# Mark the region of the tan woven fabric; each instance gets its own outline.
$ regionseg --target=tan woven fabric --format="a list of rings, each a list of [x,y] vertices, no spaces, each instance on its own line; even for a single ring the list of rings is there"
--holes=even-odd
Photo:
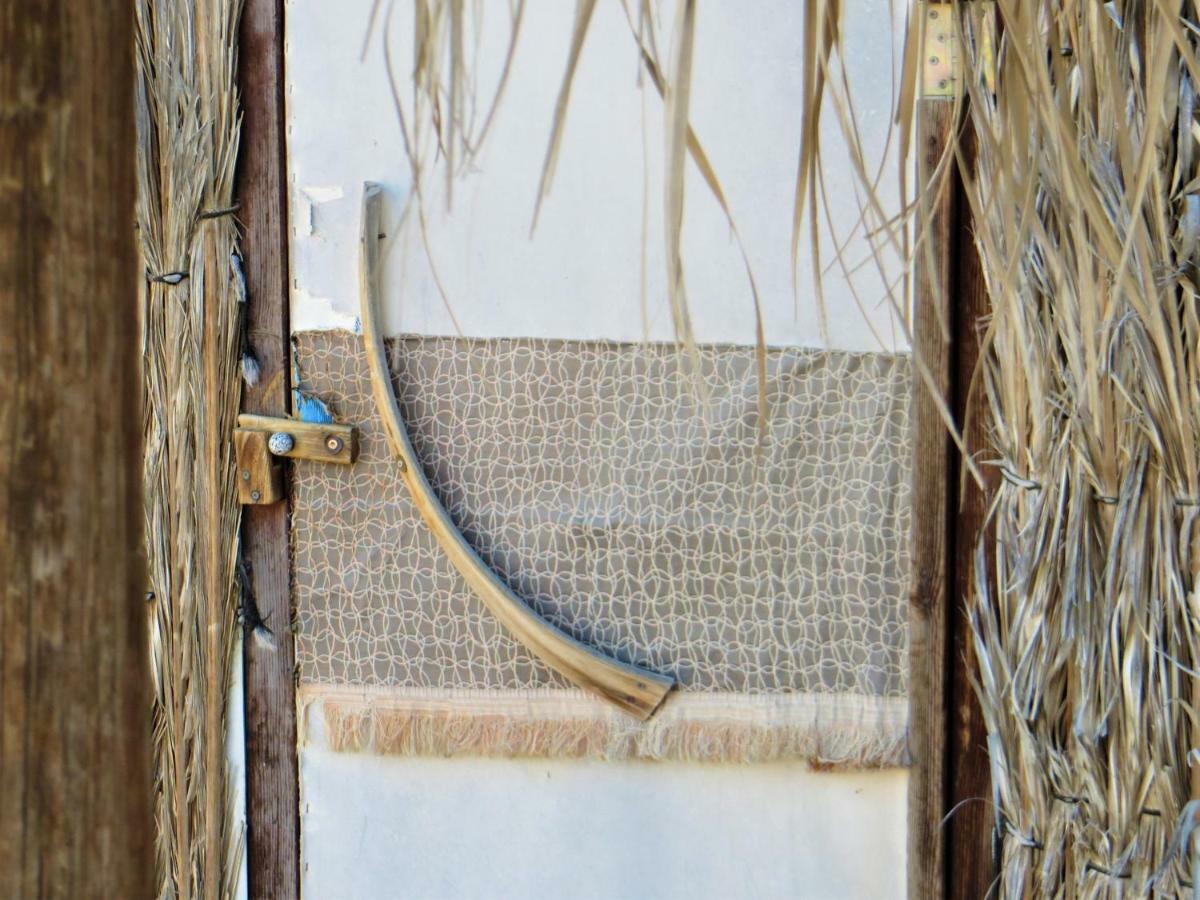
[[[859,762],[896,761],[899,751],[895,706],[905,695],[904,599],[907,587],[909,362],[905,356],[802,350],[772,350],[768,358],[771,415],[760,447],[753,349],[713,346],[700,351],[701,391],[688,379],[685,358],[673,346],[544,341],[405,338],[391,343],[398,396],[418,454],[449,512],[481,555],[546,619],[614,656],[674,675],[685,692],[738,695],[801,694],[815,698],[802,714],[804,729],[820,732],[821,708],[853,710],[863,747],[889,748],[842,754]],[[328,402],[338,419],[360,425],[361,460],[351,468],[298,463],[293,484],[294,567],[301,679],[308,684],[396,690],[398,698],[423,690],[448,702],[469,692],[565,690],[568,686],[506,635],[461,581],[416,516],[393,467],[373,406],[360,337],[343,332],[299,334],[296,353],[305,387]],[[812,756],[808,739],[791,741],[795,755]]]

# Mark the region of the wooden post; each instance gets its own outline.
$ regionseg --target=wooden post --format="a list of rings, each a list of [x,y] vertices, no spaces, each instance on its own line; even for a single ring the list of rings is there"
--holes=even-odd
[[[290,574],[287,500],[268,506],[246,506],[243,513],[243,548],[259,612],[275,636],[275,651],[265,650],[252,641],[244,642],[244,663],[249,885],[249,897],[265,900],[295,900],[299,895],[299,791]],[[289,368],[287,199],[286,195],[283,26],[283,0],[246,0],[240,32],[240,89],[244,114],[242,149],[238,167],[240,215],[245,230],[242,244],[249,297],[249,335],[262,371],[258,386],[244,391],[243,412],[280,417],[288,412]]]
[[[988,498],[994,495],[996,468],[980,466],[989,490],[982,492],[972,478],[960,479],[958,466],[949,473],[962,488],[952,512],[955,518],[951,597],[949,610],[950,654],[948,661],[948,757],[946,815],[947,896],[956,900],[976,900],[987,896],[996,874],[992,851],[994,812],[992,805],[986,728],[970,675],[976,664],[967,610],[977,546],[986,523]],[[971,213],[959,179],[955,179],[956,207],[951,252],[954,328],[953,408],[967,450],[974,458],[987,457],[986,399],[981,388],[969,393],[979,358],[983,324],[990,311],[990,303],[971,229]],[[964,165],[974,165],[975,135],[967,125],[959,142]]]
[[[973,900],[987,896],[994,876],[990,779],[985,724],[969,677],[975,662],[967,609],[976,549],[985,527],[991,486],[985,491],[967,476],[925,381],[917,378],[914,389],[913,590],[910,607],[910,750],[912,755],[908,825],[908,895],[915,900]],[[919,100],[917,115],[918,149],[918,189],[924,191],[917,224],[929,243],[917,254],[914,304],[915,350],[953,414],[968,453],[977,458],[987,447],[985,396],[970,389],[979,358],[982,325],[991,308],[971,230],[971,214],[955,162],[932,194],[925,188],[958,127],[952,87],[940,98]],[[973,165],[975,138],[969,127],[957,136],[960,164]]]
[[[933,384],[914,374],[912,417],[913,441],[913,525],[912,548],[913,582],[909,605],[910,707],[909,748],[912,759],[909,783],[908,836],[908,896],[914,900],[940,900],[945,896],[946,876],[945,835],[941,827],[946,795],[948,606],[953,492],[953,445],[930,388],[944,398],[950,396],[951,350],[946,331],[949,318],[955,196],[948,182],[938,194],[926,188],[942,158],[951,134],[955,103],[940,98],[918,101],[917,126],[918,190],[922,191],[918,230],[924,231],[925,245],[917,248],[914,303],[914,354],[922,361]]]
[[[138,270],[134,247],[133,5],[83,0],[0,1],[0,606],[0,897],[151,897],[154,891],[148,654],[142,536],[137,288]]]

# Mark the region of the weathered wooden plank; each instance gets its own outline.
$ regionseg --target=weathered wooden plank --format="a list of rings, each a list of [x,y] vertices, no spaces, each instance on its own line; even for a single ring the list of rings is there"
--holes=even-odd
[[[0,2],[0,574],[0,897],[148,897],[154,895],[150,717],[142,532],[136,254],[133,239],[134,165],[132,5],[66,0]]]
[[[950,647],[948,687],[948,786],[945,815],[954,812],[946,824],[947,896],[953,900],[975,900],[987,896],[995,875],[992,847],[994,812],[991,799],[986,727],[969,675],[976,665],[967,609],[976,548],[986,524],[988,499],[995,488],[996,469],[980,466],[988,485],[986,493],[971,478],[959,479],[957,468],[951,473],[963,488],[952,510],[955,516],[952,596],[949,611]],[[972,379],[979,359],[981,337],[991,307],[977,251],[973,243],[970,207],[956,180],[956,210],[951,252],[954,322],[954,412],[962,430],[966,450],[977,460],[987,455],[986,399],[981,388],[971,392]],[[968,125],[959,143],[964,165],[973,165],[976,141]]]
[[[357,430],[355,426],[329,423],[325,424],[247,414],[239,416],[238,423],[240,428],[262,432],[269,435],[278,431],[289,435],[293,441],[291,449],[277,453],[282,457],[311,460],[327,464],[351,465],[356,459],[358,449]]]
[[[266,432],[237,428],[233,435],[237,471],[238,500],[242,505],[271,504],[281,501],[284,497],[283,476],[281,463],[270,452],[268,446],[269,436]]]
[[[244,643],[249,891],[251,898],[290,900],[299,896],[299,823],[294,672],[287,503],[244,508],[243,549],[259,611],[276,638],[273,652],[253,640]],[[289,338],[288,334],[284,76],[283,0],[246,0],[240,32],[240,86],[244,115],[239,172],[240,217],[244,226],[243,253],[250,302],[248,328],[261,369],[260,385],[244,392],[243,411],[278,417],[287,414]]]
[[[953,446],[926,379],[914,376],[913,418],[913,524],[912,547],[913,580],[909,606],[910,704],[909,748],[912,758],[909,785],[908,832],[908,896],[914,900],[938,900],[945,896],[946,876],[945,834],[941,827],[946,795],[948,605],[947,598],[951,543],[952,463]],[[922,361],[942,398],[950,396],[951,348],[943,325],[949,321],[954,192],[947,190],[923,192],[919,228],[925,232],[925,246],[919,247],[915,267],[914,324],[914,353]],[[917,118],[918,186],[926,185],[941,159],[950,135],[955,104],[949,100],[919,100]]]

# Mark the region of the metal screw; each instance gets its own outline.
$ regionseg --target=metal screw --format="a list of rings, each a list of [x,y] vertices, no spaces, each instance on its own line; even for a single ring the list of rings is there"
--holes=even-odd
[[[340,452],[343,446],[342,440],[336,436],[331,435],[326,437],[325,445],[328,451],[332,453],[336,453]]]
[[[251,474],[249,470],[241,470],[241,476],[242,480],[246,481],[250,481]]]
[[[262,496],[260,491],[254,489],[251,493],[251,499],[256,502],[260,501]]]
[[[275,432],[270,437],[268,443],[268,448],[271,453],[275,455],[283,455],[289,452],[294,448],[295,444],[294,438],[290,434],[283,432]]]

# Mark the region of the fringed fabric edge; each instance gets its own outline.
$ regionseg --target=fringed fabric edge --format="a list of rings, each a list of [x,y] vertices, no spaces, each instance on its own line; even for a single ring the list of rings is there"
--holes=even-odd
[[[869,769],[906,766],[907,699],[858,695],[682,693],[673,694],[649,722],[639,722],[579,690],[545,689],[523,691],[380,688],[303,685],[298,696],[303,743],[340,752],[391,756],[537,758],[672,761],[715,763],[758,763],[802,761],[821,769]]]

